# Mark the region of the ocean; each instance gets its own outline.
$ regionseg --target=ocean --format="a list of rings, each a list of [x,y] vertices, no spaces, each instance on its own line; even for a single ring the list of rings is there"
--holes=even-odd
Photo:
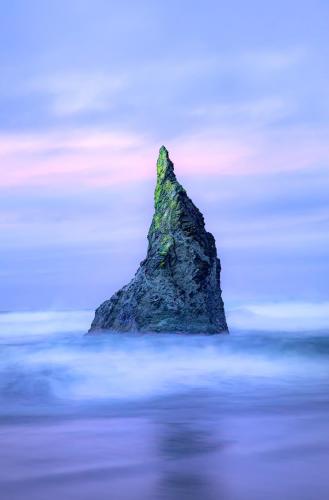
[[[326,326],[327,304],[307,308],[305,304],[288,307],[263,305],[235,309],[229,314],[230,335],[207,336],[118,334],[95,336],[84,336],[92,318],[92,311],[3,312],[0,316],[1,357],[0,362],[0,489],[3,500],[89,500],[94,499],[133,500],[262,500],[266,499],[327,500],[329,492],[328,458],[329,454],[329,330]]]

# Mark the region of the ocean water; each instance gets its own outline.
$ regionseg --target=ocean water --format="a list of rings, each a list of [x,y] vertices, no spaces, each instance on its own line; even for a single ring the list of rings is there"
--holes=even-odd
[[[92,318],[91,311],[0,313],[0,435],[0,493],[4,500],[104,499],[125,500],[195,500],[262,500],[266,499],[325,500],[329,494],[329,331],[326,327],[328,308],[326,304],[309,307],[300,304],[294,306],[266,305],[237,308],[229,314],[230,335],[211,336],[157,335],[118,335],[84,336]]]

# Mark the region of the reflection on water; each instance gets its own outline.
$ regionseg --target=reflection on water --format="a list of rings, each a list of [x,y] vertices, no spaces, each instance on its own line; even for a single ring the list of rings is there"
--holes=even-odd
[[[165,423],[162,427],[162,431],[159,435],[159,451],[163,459],[163,466],[161,472],[160,484],[159,491],[165,499],[173,499],[184,498],[193,500],[200,499],[208,499],[210,500],[220,498],[222,489],[217,482],[214,481],[211,474],[213,470],[212,457],[215,452],[219,452],[222,444],[216,441],[211,433],[200,425],[197,421],[191,422],[189,418],[182,421],[174,421]]]
[[[0,333],[1,351],[0,374],[0,415],[1,421],[0,481],[1,495],[4,499],[17,500],[24,498],[36,500],[75,499],[158,500],[258,500],[284,498],[295,500],[326,499],[329,483],[327,464],[329,448],[329,336],[325,331],[304,333],[236,332],[224,337],[148,336],[122,335],[92,338],[62,329],[22,333],[22,327],[10,330],[10,320]]]

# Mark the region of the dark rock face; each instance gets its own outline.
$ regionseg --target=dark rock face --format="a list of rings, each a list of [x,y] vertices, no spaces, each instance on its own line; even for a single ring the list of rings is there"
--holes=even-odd
[[[177,182],[173,164],[169,158],[167,149],[162,145],[157,163],[157,182],[155,192],[155,211],[148,235],[148,249],[146,259],[142,261],[136,274],[130,283],[117,292],[97,309],[89,332],[104,330],[120,332],[162,332],[205,333],[214,334],[228,331],[220,287],[220,265],[213,235],[205,230],[203,216],[187,195],[183,187]]]

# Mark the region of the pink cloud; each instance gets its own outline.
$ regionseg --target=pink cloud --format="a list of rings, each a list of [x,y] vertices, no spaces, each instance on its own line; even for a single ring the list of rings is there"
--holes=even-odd
[[[88,132],[73,132],[69,134],[7,135],[0,136],[0,159],[3,169],[0,181],[0,186],[63,184],[63,188],[66,182],[80,184],[95,182],[100,177],[105,177],[110,183],[123,182],[146,176],[146,170],[143,166],[143,158],[145,161],[145,142],[143,138],[132,134],[123,134],[92,131]],[[136,168],[136,164],[142,166]]]
[[[0,135],[0,159],[2,167],[0,186],[47,186],[63,188],[78,188],[82,186],[99,186],[132,182],[145,179],[154,179],[154,168],[159,144],[143,136],[135,134],[86,130],[67,132],[32,134]],[[302,169],[329,162],[329,149],[325,131],[296,130],[285,133],[281,132],[264,134],[248,131],[220,131],[216,133],[212,132],[178,138],[166,144],[177,167],[177,174],[198,176],[207,175],[243,175],[261,172],[283,171]]]
[[[326,130],[319,130],[297,129],[295,130],[263,133],[259,132],[239,130],[233,131],[204,134],[179,139],[173,146],[175,153],[175,162],[182,172],[197,175],[246,175],[255,173],[280,172],[310,168],[323,164],[327,165],[329,160],[329,147],[327,139],[328,134]]]

